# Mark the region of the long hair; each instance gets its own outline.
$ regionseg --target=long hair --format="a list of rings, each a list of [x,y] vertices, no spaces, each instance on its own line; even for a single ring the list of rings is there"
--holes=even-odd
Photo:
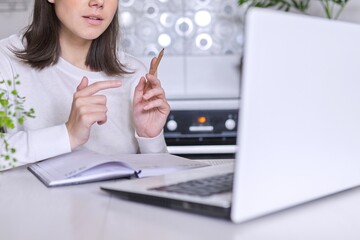
[[[26,40],[25,50],[13,50],[14,54],[24,62],[32,67],[36,69],[41,70],[57,63],[59,59],[61,51],[59,37],[60,27],[60,23],[56,15],[54,5],[44,0],[35,0],[32,23],[27,27],[23,36],[23,41]],[[122,75],[132,73],[127,71],[125,66],[119,62],[117,51],[117,38],[119,33],[118,10],[116,10],[113,20],[103,34],[96,39],[93,40],[86,58],[85,65],[89,67],[92,71],[101,71],[109,75]]]

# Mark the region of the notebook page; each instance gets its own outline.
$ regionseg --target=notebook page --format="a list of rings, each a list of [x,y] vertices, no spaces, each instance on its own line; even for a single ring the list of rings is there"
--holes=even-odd
[[[201,167],[209,166],[209,164],[200,161],[192,160],[185,158],[173,155],[166,153],[161,153],[159,154],[143,154],[121,155],[116,155],[108,156],[110,159],[120,161],[127,164],[132,168],[138,170],[142,170],[139,174],[140,177],[154,176],[166,174],[177,171],[182,170]]]
[[[33,170],[42,177],[45,178],[46,182],[57,181],[68,179],[68,181],[62,181],[65,182],[69,182],[73,181],[74,176],[78,178],[77,180],[82,179],[96,179],[96,177],[100,177],[106,175],[112,175],[108,172],[117,170],[118,174],[127,175],[133,174],[134,170],[131,167],[124,163],[118,162],[114,162],[110,159],[107,158],[107,156],[86,150],[80,150],[67,154],[66,154],[50,159],[34,164],[29,168]],[[92,174],[91,178],[89,176]]]

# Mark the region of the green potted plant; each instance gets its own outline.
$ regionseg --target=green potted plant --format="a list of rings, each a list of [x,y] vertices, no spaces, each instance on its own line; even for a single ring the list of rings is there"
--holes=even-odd
[[[246,6],[247,8],[251,7],[272,8],[285,11],[297,11],[302,13],[307,14],[310,6],[310,4],[319,4],[323,10],[325,15],[328,19],[337,19],[340,15],[346,5],[350,0],[316,0],[318,1],[310,0],[239,0],[238,2],[240,6]]]
[[[0,158],[4,159],[6,163],[5,164],[11,167],[15,166],[17,160],[14,156],[16,149],[10,145],[6,139],[5,132],[9,129],[14,129],[16,124],[22,125],[27,117],[34,118],[35,111],[32,107],[30,110],[25,110],[24,105],[25,101],[25,97],[21,97],[17,91],[16,86],[20,84],[19,77],[20,76],[16,76],[13,80],[1,80],[0,83],[0,148],[1,146]],[[0,164],[0,169],[3,169],[8,166]],[[12,89],[10,92],[5,89]]]

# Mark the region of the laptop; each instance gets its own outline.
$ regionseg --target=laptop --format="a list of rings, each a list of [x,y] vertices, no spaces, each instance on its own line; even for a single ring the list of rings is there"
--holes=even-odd
[[[236,223],[243,222],[302,204],[359,186],[360,180],[360,26],[355,24],[266,9],[253,9],[248,12],[246,19],[242,95],[238,130],[236,158],[234,164],[225,164],[178,172],[163,176],[104,184],[101,188],[133,201],[216,217],[228,219]]]

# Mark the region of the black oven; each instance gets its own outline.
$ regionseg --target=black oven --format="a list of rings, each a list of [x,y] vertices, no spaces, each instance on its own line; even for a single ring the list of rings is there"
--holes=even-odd
[[[210,102],[204,105],[210,104],[206,108],[188,109],[184,109],[172,110],[169,116],[166,124],[164,130],[165,139],[170,153],[195,158],[233,158],[236,150],[236,140],[237,136],[239,111],[238,107],[231,108],[227,103],[227,107],[221,104],[222,108],[216,109],[215,102]],[[193,101],[193,105],[197,105],[197,101]]]

